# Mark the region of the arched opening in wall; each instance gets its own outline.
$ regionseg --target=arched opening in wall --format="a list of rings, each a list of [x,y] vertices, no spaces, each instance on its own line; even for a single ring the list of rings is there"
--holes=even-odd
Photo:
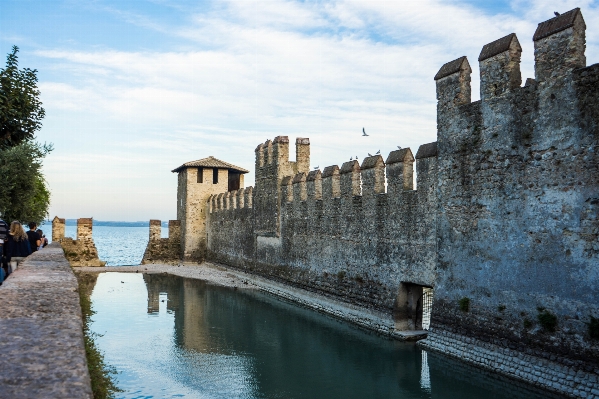
[[[395,304],[394,314],[395,328],[398,331],[417,331],[428,330],[430,326],[433,298],[433,289],[429,286],[425,286],[409,282],[401,282]]]

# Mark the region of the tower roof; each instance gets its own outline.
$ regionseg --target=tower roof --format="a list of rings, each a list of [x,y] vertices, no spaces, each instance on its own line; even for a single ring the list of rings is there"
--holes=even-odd
[[[249,173],[249,171],[245,169],[223,161],[216,158],[210,155],[209,157],[193,161],[188,162],[172,170],[173,173],[177,172],[177,173],[186,168],[191,167],[202,167],[211,168],[226,169],[244,174],[245,173]]]

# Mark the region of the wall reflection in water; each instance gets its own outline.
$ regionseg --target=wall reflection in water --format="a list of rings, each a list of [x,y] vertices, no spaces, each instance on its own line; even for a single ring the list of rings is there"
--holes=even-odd
[[[121,371],[119,385],[126,390],[122,397],[282,398],[546,398],[546,393],[539,394],[437,355],[420,351],[415,345],[388,340],[311,311],[283,302],[259,292],[211,286],[201,281],[157,274],[143,275],[111,273],[100,276],[91,300],[97,312],[94,330],[104,334],[99,340],[100,347],[105,351],[107,360]]]

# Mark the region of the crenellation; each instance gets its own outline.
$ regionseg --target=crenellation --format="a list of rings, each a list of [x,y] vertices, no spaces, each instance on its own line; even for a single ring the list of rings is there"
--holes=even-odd
[[[65,237],[65,232],[66,220],[62,218],[58,218],[58,216],[54,216],[56,217],[52,220],[52,241],[59,241]]]
[[[585,54],[586,42],[585,34],[586,26],[579,7],[550,19],[539,24],[533,37],[535,60],[535,78],[540,84],[549,83],[554,83],[570,75],[573,70],[587,66]]]
[[[362,187],[362,194],[364,197],[385,193],[385,164],[381,155],[375,155],[364,159],[360,168]]]
[[[306,179],[307,185],[307,194],[310,199],[315,200],[322,200],[322,174],[320,170],[321,169],[317,169],[309,172]]]
[[[297,201],[307,201],[306,173],[305,172],[301,172],[296,174],[292,181],[293,187],[293,198]]]
[[[337,198],[340,197],[340,177],[339,166],[335,165],[325,167],[321,176],[322,177],[323,197],[325,199]]]
[[[483,102],[493,99],[520,87],[522,81],[520,69],[520,62],[522,49],[515,33],[512,33],[504,37],[486,45],[482,49],[479,57],[480,81],[480,97]]]
[[[245,197],[244,201],[245,203],[245,207],[248,208],[253,208],[253,186],[250,186],[246,188],[244,193]]]
[[[361,181],[360,166],[357,160],[344,162],[339,172],[340,176],[340,193],[342,197],[347,197],[358,196],[362,195],[361,185]]]
[[[287,203],[293,202],[294,197],[293,188],[293,180],[295,179],[290,176],[286,176],[288,177],[283,178],[281,185],[282,198],[286,200],[284,201]]]
[[[161,221],[159,220],[155,220],[151,219],[149,223],[149,241],[156,240],[160,238],[161,238]]]
[[[391,195],[396,195],[407,190],[413,190],[414,186],[413,182],[414,178],[414,157],[410,148],[405,148],[393,151],[388,156],[386,162],[387,192]]]
[[[242,209],[245,208],[245,190],[246,189],[242,188],[238,190],[237,191],[237,205],[238,209]]]
[[[296,158],[294,172],[297,173],[309,173],[310,169],[310,142],[309,138],[296,138]]]

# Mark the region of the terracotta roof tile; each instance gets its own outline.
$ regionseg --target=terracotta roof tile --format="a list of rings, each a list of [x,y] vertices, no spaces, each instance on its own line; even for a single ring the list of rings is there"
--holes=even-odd
[[[172,170],[172,172],[179,172],[183,169],[190,167],[199,167],[214,168],[225,169],[242,173],[249,173],[249,171],[240,167],[234,165],[223,161],[216,158],[210,155],[209,157],[194,161],[187,162],[180,166]]]

